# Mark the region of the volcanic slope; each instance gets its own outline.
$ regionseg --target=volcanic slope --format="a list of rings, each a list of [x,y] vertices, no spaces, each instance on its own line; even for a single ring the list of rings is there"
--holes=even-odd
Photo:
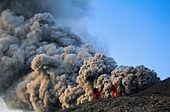
[[[114,99],[102,99],[95,101],[90,102],[82,104],[70,109],[62,110],[59,112],[138,112],[170,112],[170,77],[166,79],[157,84],[156,84],[145,90],[133,95],[128,96],[124,96],[118,97]]]

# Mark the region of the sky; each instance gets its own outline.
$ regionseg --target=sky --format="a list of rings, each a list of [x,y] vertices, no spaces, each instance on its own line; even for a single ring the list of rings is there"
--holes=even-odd
[[[96,39],[102,40],[101,44],[108,55],[114,58],[119,65],[132,65],[130,66],[144,65],[149,68],[155,71],[162,80],[170,76],[170,0],[92,0],[92,16],[88,19],[86,23],[88,32],[97,37]]]

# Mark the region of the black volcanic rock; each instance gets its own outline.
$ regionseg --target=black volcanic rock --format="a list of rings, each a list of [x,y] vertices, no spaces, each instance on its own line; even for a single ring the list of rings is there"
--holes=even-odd
[[[147,89],[136,94],[129,96],[124,96],[118,97],[114,99],[102,99],[95,101],[90,102],[82,104],[70,109],[62,110],[60,112],[100,112],[170,112],[170,78],[167,78],[159,83],[154,85]]]

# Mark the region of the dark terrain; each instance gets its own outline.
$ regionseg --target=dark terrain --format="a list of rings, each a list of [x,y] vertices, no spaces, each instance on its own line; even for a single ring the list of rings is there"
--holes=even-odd
[[[124,96],[118,97],[114,99],[102,99],[95,101],[85,103],[77,106],[73,108],[62,110],[59,112],[170,112],[170,78],[167,78],[167,79],[160,82],[161,83],[156,84],[145,90],[133,95],[128,96]]]

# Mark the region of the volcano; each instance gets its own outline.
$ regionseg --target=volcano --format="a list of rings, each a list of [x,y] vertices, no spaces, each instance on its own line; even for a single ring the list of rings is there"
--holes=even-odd
[[[61,26],[59,19],[66,19],[71,20],[73,15],[78,19],[77,15],[87,15],[85,10],[89,7],[87,0],[71,0],[67,3],[66,0],[52,0],[44,2],[43,0],[36,1],[32,0],[27,1],[23,0],[10,0],[6,1],[2,0],[0,3],[1,8],[0,10],[1,14],[0,19],[0,88],[0,94],[4,96],[4,99],[7,106],[12,109],[27,109],[42,112],[52,112],[61,109],[71,108],[86,102],[93,103],[94,106],[96,102],[93,102],[93,88],[97,86],[103,99],[98,102],[102,102],[110,100],[110,88],[115,84],[117,85],[117,89],[120,95],[125,97],[115,98],[119,100],[127,99],[125,96],[138,93],[143,90],[147,89],[151,86],[160,82],[160,79],[155,71],[150,69],[143,65],[135,66],[137,67],[129,66],[118,66],[117,62],[111,57],[96,51],[93,46],[83,41],[82,37],[81,37],[70,29],[72,28]],[[50,7],[54,2],[56,9],[55,11],[51,11]],[[130,97],[126,97],[132,100],[135,98]]]

